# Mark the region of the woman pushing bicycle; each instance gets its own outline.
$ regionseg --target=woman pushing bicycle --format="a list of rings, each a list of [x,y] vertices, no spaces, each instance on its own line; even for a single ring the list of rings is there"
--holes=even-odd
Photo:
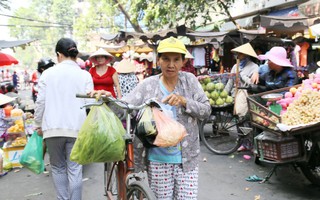
[[[188,135],[176,146],[163,148],[159,147],[143,148],[142,144],[139,140],[135,139],[135,153],[139,153],[139,156],[135,156],[136,167],[147,166],[148,178],[149,184],[157,199],[197,199],[198,189],[198,178],[200,150],[198,119],[202,120],[208,118],[211,113],[211,108],[209,101],[196,77],[191,73],[179,71],[184,66],[184,61],[187,50],[184,44],[176,38],[171,37],[160,41],[157,49],[158,55],[157,64],[162,70],[161,74],[147,78],[142,82],[130,93],[122,99],[127,102],[134,105],[140,105],[150,98],[156,98],[162,102],[161,109],[166,109],[172,112],[175,119],[185,126]],[[102,95],[110,96],[111,93],[104,91],[92,91],[91,95]],[[136,163],[142,163],[148,165],[140,165]]]

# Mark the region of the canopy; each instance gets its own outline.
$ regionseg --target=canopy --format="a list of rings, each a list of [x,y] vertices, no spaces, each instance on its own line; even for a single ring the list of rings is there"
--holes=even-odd
[[[310,26],[317,23],[320,23],[320,17],[310,18],[303,16],[269,16],[261,15],[261,26],[266,28],[267,30],[276,31],[284,33],[294,33],[301,32],[308,28]]]
[[[9,48],[18,47],[16,46],[21,46],[23,48],[30,43],[36,41],[36,39],[30,39],[28,40],[18,40],[12,41],[0,40],[0,49]]]
[[[217,42],[221,42],[227,34],[229,32],[193,32],[191,33],[186,33],[187,36],[193,38],[197,40],[201,39],[205,39],[203,40],[208,43],[210,42],[213,42],[213,40],[216,40]]]
[[[17,59],[16,59],[10,55],[2,52],[0,52],[0,66],[6,66],[14,64],[18,64],[19,63]]]

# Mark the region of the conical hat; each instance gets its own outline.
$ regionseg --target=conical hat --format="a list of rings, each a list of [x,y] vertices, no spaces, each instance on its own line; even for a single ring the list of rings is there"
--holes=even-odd
[[[185,57],[185,58],[190,59],[194,59],[194,58],[191,53],[187,50]]]
[[[15,98],[10,97],[6,95],[0,94],[0,106],[3,105],[4,105],[11,102],[15,100]]]
[[[96,62],[96,58],[94,57],[99,56],[105,56],[111,58],[113,60],[114,60],[114,56],[110,54],[110,53],[105,50],[101,48],[98,49],[98,50],[90,55],[89,60],[92,62]]]
[[[245,43],[247,44],[244,44],[231,50],[232,52],[236,52],[248,55],[253,57],[258,58],[257,54],[256,53],[252,47],[250,43]]]
[[[115,66],[114,67],[118,73],[130,73],[135,72],[136,68],[136,66],[133,62],[128,59],[124,59],[122,60]]]

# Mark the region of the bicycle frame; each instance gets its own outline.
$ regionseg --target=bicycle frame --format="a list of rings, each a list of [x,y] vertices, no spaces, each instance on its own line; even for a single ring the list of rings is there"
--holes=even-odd
[[[125,159],[121,161],[115,162],[112,166],[107,182],[106,195],[108,199],[112,200],[114,198],[110,189],[110,185],[113,173],[115,173],[118,181],[117,184],[117,190],[118,194],[117,195],[119,200],[127,200],[127,192],[129,181],[133,178],[137,180],[143,180],[138,174],[134,173],[134,153],[133,138],[133,134],[131,130],[131,114],[133,110],[140,110],[147,105],[154,104],[159,104],[155,99],[150,99],[143,104],[139,106],[135,106],[127,104],[119,100],[109,97],[105,97],[104,101],[101,101],[85,105],[84,107],[94,105],[102,105],[106,101],[110,101],[114,103],[119,107],[126,111],[125,113],[126,119],[126,133],[124,137],[126,146],[125,153]],[[76,96],[80,98],[91,98],[87,95],[83,95],[77,94]],[[115,172],[115,166],[118,170]]]

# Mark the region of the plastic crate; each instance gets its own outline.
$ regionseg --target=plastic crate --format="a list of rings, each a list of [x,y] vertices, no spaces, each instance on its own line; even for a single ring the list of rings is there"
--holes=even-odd
[[[255,142],[256,152],[260,160],[268,160],[273,161],[280,162],[294,158],[298,157],[302,154],[301,151],[301,144],[300,140],[292,136],[282,137],[280,137],[271,133],[265,131],[255,137],[254,142]]]

